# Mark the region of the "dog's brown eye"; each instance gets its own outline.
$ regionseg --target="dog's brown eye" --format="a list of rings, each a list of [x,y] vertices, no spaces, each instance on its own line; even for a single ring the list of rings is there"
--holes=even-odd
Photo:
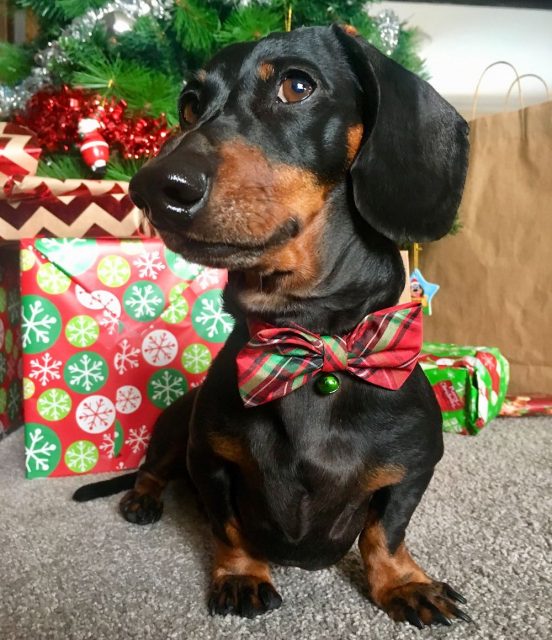
[[[279,100],[285,103],[294,103],[302,101],[309,97],[313,93],[315,86],[314,82],[303,73],[289,74],[280,85],[278,95]]]
[[[189,96],[187,99],[186,97],[182,106],[181,111],[182,118],[186,124],[191,125],[195,124],[198,120],[199,108],[199,99],[195,96]]]

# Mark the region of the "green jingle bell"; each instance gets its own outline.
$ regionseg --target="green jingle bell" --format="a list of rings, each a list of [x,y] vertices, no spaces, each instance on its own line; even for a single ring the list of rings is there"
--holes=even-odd
[[[326,373],[319,376],[316,381],[316,386],[317,390],[320,394],[327,395],[332,394],[339,390],[341,384],[339,378],[335,375],[330,373]]]

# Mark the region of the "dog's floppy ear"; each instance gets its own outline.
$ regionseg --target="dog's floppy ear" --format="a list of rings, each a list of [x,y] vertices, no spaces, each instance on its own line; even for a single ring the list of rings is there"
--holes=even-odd
[[[363,93],[364,141],[351,168],[355,204],[361,214],[372,227],[397,242],[435,240],[446,234],[451,228],[461,198],[467,167],[468,148],[468,125],[452,106],[447,102],[426,82],[385,56],[361,38],[349,35],[335,24],[332,28],[342,46]]]

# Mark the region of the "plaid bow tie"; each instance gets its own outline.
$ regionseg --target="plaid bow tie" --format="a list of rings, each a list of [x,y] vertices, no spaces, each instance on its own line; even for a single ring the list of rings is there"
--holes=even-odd
[[[412,372],[420,353],[422,340],[422,322],[421,305],[409,303],[377,311],[368,315],[350,332],[343,336],[320,336],[300,327],[279,328],[263,323],[254,323],[251,327],[252,338],[238,354],[237,361],[239,391],[245,406],[252,407],[274,400],[290,393],[305,384],[319,372],[345,371],[371,384],[394,390],[400,388]]]

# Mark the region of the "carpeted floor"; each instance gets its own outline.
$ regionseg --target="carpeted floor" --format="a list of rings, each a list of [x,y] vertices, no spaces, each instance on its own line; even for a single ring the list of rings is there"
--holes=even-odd
[[[476,620],[476,626],[458,622],[449,628],[437,627],[420,630],[392,622],[364,598],[359,554],[355,549],[334,568],[312,573],[294,569],[275,568],[275,584],[284,598],[282,609],[251,621],[233,617],[209,618],[205,604],[210,543],[207,527],[186,490],[175,488],[167,497],[164,518],[155,525],[143,528],[126,523],[117,513],[118,496],[86,504],[72,503],[71,492],[86,480],[79,478],[26,481],[23,477],[23,446],[21,430],[0,442],[0,639],[5,640],[166,640],[170,639],[207,640],[218,638],[309,640],[367,638],[403,640],[419,638],[543,640],[552,637],[550,593],[551,571],[550,546],[552,418],[497,420],[475,438],[446,435],[446,454],[408,530],[409,548],[429,574],[448,581],[470,600],[465,609]]]

